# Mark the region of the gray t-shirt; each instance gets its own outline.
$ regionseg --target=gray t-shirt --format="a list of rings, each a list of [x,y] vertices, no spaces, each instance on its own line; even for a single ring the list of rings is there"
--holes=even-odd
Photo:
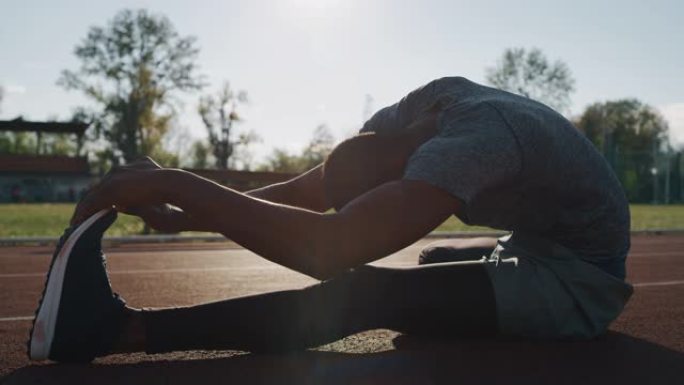
[[[415,151],[406,167],[404,178],[425,181],[447,191],[465,203],[459,218],[467,224],[528,233],[546,238],[570,249],[583,259],[620,278],[625,276],[624,262],[630,246],[629,230],[630,222],[629,207],[621,185],[605,160],[589,141],[565,118],[547,106],[527,98],[477,84],[461,77],[450,77],[436,80],[411,92],[399,102],[379,111],[365,123],[362,132],[372,131],[382,135],[400,132],[416,120],[426,109],[437,105],[440,111],[438,133]]]

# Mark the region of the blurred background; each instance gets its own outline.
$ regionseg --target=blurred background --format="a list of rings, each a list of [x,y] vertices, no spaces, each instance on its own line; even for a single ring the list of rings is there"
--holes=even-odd
[[[99,2],[80,0],[50,1],[26,0],[2,3],[0,15],[0,237],[57,236],[66,224],[77,199],[112,167],[148,154],[166,167],[181,167],[241,190],[284,180],[321,162],[336,143],[354,134],[372,114],[433,79],[445,76],[461,76],[538,100],[564,114],[592,141],[616,172],[632,205],[633,229],[684,229],[684,77],[681,73],[684,4],[677,1],[577,1],[564,3],[532,0],[513,2],[346,0],[117,1]],[[118,221],[113,234],[136,234],[146,231],[139,220],[128,217]],[[466,230],[456,219],[450,219],[440,230]]]

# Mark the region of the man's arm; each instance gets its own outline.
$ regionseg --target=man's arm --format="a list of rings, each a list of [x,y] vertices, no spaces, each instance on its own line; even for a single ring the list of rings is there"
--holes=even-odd
[[[304,208],[318,212],[326,212],[331,206],[327,201],[325,196],[323,184],[323,163],[316,167],[290,180],[249,191],[246,194],[253,197],[277,203]]]
[[[300,208],[270,202],[245,195],[184,171],[165,169],[122,173],[109,179],[107,183],[80,204],[75,215],[75,221],[81,220],[103,208],[114,206],[129,207],[167,202],[180,207],[194,220],[220,233],[269,260],[305,274],[321,279],[325,279],[345,270],[379,259],[415,242],[437,226],[460,208],[460,201],[443,190],[419,181],[400,180],[385,184],[357,198],[338,213],[324,214]]]
[[[323,185],[323,164],[285,182],[274,184],[247,192],[246,194],[253,197],[277,203],[304,208],[318,212],[326,212],[330,207],[325,196]],[[165,204],[128,208],[127,213],[141,217],[149,226],[159,231],[170,233],[175,233],[183,231],[198,231],[211,232],[215,230],[206,224],[191,217],[185,212]],[[163,169],[150,158],[145,158],[128,166],[121,167],[121,169]]]

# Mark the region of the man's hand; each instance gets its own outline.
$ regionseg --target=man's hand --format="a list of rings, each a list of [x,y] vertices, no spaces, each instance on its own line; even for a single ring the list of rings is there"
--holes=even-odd
[[[160,207],[165,203],[164,198],[160,192],[162,190],[159,185],[162,180],[161,173],[165,170],[150,158],[145,158],[127,165],[113,168],[102,180],[90,190],[77,206],[71,220],[72,225],[80,223],[100,210],[113,207],[124,213],[136,215],[137,210],[149,211],[148,207]]]
[[[177,233],[183,231],[200,231],[202,226],[194,225],[187,213],[173,206],[165,204],[160,205],[144,206],[140,208],[130,209],[128,214],[139,216],[149,226],[155,230],[164,233]]]

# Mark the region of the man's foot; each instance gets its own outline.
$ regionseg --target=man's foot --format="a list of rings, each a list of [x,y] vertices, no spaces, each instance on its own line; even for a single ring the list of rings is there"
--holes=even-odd
[[[480,260],[484,257],[488,258],[497,245],[497,238],[478,237],[476,238],[466,238],[448,239],[434,242],[430,244],[422,250],[419,256],[419,265],[438,263],[457,262],[473,261]]]
[[[36,313],[28,344],[28,355],[31,360],[43,360],[48,359],[65,362],[89,362],[97,356],[108,353],[119,334],[123,323],[125,303],[118,295],[112,292],[106,269],[106,260],[101,248],[102,235],[116,218],[116,212],[112,210],[103,210],[89,218],[77,227],[67,229],[61,239],[53,256],[42,298]]]

